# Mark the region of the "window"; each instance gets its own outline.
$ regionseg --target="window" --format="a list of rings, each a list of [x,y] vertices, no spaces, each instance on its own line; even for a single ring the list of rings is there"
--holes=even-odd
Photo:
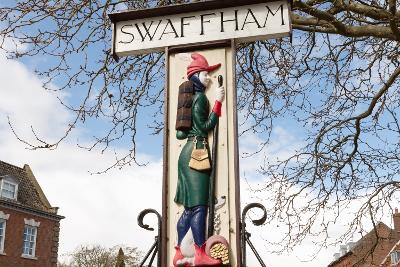
[[[6,223],[10,216],[9,214],[5,214],[4,212],[0,210],[0,254],[3,254],[4,256],[4,245],[5,241],[6,227]]]
[[[0,219],[0,253],[4,253],[4,244],[5,236],[6,224],[6,220],[4,219]]]
[[[400,262],[400,251],[395,251],[391,253],[391,265],[395,265]]]
[[[35,255],[37,236],[38,227],[40,226],[40,222],[38,222],[33,219],[24,219],[25,225],[23,239],[23,250],[22,257],[32,258],[36,259]]]
[[[29,225],[25,225],[24,232],[24,237],[23,252],[23,256],[26,256],[35,257],[36,240],[37,234],[37,227],[34,227]]]
[[[7,175],[2,177],[0,185],[1,187],[1,191],[0,193],[2,197],[12,199],[17,200],[18,186],[18,184],[16,180],[12,177]]]

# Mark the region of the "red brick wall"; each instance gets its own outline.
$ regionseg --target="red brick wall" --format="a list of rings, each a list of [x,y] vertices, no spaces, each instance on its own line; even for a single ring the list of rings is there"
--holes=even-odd
[[[354,264],[355,259],[354,255],[348,255],[343,258],[338,262],[335,264],[331,266],[333,267],[352,267]]]
[[[393,215],[393,219],[394,229],[398,232],[400,232],[400,213],[399,213],[397,208],[396,207],[395,212]]]
[[[4,251],[5,255],[0,255],[0,267],[55,267],[54,260],[52,258],[52,249],[54,246],[54,229],[58,227],[58,222],[45,218],[25,213],[4,208],[1,207],[0,210],[10,215],[9,219],[7,220],[5,236]],[[36,221],[40,222],[37,233],[36,248],[35,257],[38,259],[26,259],[21,257],[23,246],[23,235],[25,223],[24,218],[29,219],[33,219]]]
[[[391,264],[391,260],[389,255],[389,259],[384,263],[381,265],[379,266],[384,267],[400,267],[400,263],[398,263],[394,265]]]
[[[384,239],[379,241],[379,242],[376,246],[374,251],[372,255],[367,252],[368,254],[361,259],[354,256],[355,255],[350,255],[343,258],[338,262],[332,265],[332,267],[351,267],[355,265],[359,267],[375,267],[379,266],[384,259],[392,248],[393,246],[393,242],[391,242],[387,239]],[[374,245],[366,243],[368,247],[372,247]],[[394,265],[390,267],[395,267]]]

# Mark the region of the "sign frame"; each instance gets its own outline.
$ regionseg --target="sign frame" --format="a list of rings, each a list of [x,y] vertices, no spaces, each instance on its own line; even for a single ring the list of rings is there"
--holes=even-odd
[[[117,30],[117,23],[124,21],[143,19],[154,17],[158,17],[183,14],[188,13],[227,8],[266,3],[272,3],[280,0],[211,0],[207,1],[204,1],[192,3],[178,4],[147,9],[131,10],[113,13],[108,15],[112,23],[112,27],[113,31],[112,36],[112,42],[111,53],[114,59],[118,62],[119,58],[116,52]],[[288,20],[289,34],[275,34],[275,36],[268,38],[261,38],[254,37],[246,38],[246,41],[254,41],[260,39],[274,39],[287,36],[291,38],[292,30],[292,26],[290,12],[291,12],[292,0],[288,0],[289,22]],[[222,39],[217,41],[205,42],[204,44],[215,42],[224,41],[222,40],[228,41],[232,39]],[[166,47],[158,49],[160,51],[165,51]],[[186,46],[186,44],[182,44],[180,45],[176,45],[177,47]],[[142,51],[141,55],[147,52],[146,51]],[[146,53],[152,52],[156,52],[151,50]],[[174,47],[173,45],[168,47]]]

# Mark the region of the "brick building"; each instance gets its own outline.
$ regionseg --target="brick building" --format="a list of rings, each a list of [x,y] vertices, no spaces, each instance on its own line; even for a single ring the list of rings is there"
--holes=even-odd
[[[374,228],[367,234],[350,247],[342,246],[341,249],[341,255],[334,261],[329,264],[328,267],[384,267],[388,266],[393,267],[400,267],[400,214],[397,209],[393,215],[394,229],[392,229],[380,221],[376,226],[376,232]]]
[[[57,214],[57,208],[51,206],[39,185],[29,166],[25,165],[21,168],[0,161],[0,267],[57,267],[58,248],[60,225],[60,220],[65,218]]]
[[[381,267],[400,267],[400,241],[396,243],[386,256],[382,262],[380,266]]]

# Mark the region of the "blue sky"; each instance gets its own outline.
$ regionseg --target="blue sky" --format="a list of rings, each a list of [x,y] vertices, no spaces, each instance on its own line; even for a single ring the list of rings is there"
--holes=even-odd
[[[145,167],[127,166],[121,170],[115,169],[103,175],[90,175],[89,171],[96,171],[112,163],[114,159],[113,151],[122,152],[127,149],[121,144],[102,154],[98,151],[88,152],[77,147],[76,140],[87,142],[96,131],[102,127],[102,122],[98,121],[77,127],[76,131],[56,151],[35,151],[27,150],[25,145],[18,142],[12,134],[7,123],[7,116],[9,116],[17,132],[28,139],[33,137],[28,126],[32,125],[44,138],[53,138],[61,133],[72,116],[72,114],[59,104],[55,93],[43,90],[39,78],[35,76],[29,63],[5,59],[4,54],[0,54],[0,78],[2,82],[0,89],[2,96],[0,103],[0,133],[2,137],[0,141],[0,159],[20,167],[26,163],[30,165],[52,205],[61,207],[59,213],[67,217],[62,223],[60,250],[61,255],[71,251],[80,244],[95,243],[111,246],[119,244],[138,245],[144,250],[153,242],[153,234],[140,229],[136,224],[136,216],[142,210],[149,207],[161,210],[161,180],[162,174],[161,143],[162,136],[142,136],[139,140],[139,159],[150,163]],[[271,255],[263,240],[271,238],[271,232],[274,236],[279,228],[272,226],[259,229],[250,228],[253,233],[253,239],[268,266],[283,266],[279,263],[285,262],[289,265],[304,266],[321,266],[321,262],[328,263],[335,248],[322,253],[314,263],[301,263],[300,258],[305,255],[302,248],[296,253],[292,252],[288,255]],[[261,153],[254,157],[241,159],[241,173],[243,177],[242,188],[242,203],[254,201],[249,185],[258,187],[257,170],[265,155]],[[277,127],[273,137],[277,141],[265,152],[276,155],[288,153],[300,141],[284,127]],[[245,152],[254,149],[262,139],[253,135],[241,137],[241,150]],[[73,94],[61,96],[71,102],[76,101]],[[249,263],[254,263],[254,257],[249,255]]]
[[[89,144],[93,136],[102,132],[109,123],[102,119],[95,120],[89,119],[85,125],[79,124],[71,136],[54,151],[35,151],[27,150],[25,145],[17,141],[11,132],[6,119],[10,118],[18,134],[31,141],[33,137],[30,128],[31,124],[43,138],[54,139],[62,134],[73,115],[59,103],[56,97],[60,97],[69,104],[79,104],[85,91],[85,86],[72,88],[69,92],[55,92],[47,91],[42,88],[40,78],[33,73],[34,68],[41,65],[47,67],[52,63],[51,59],[39,56],[18,61],[6,59],[4,53],[0,52],[0,91],[2,95],[0,102],[0,159],[18,166],[30,165],[52,205],[60,207],[60,214],[67,217],[62,222],[60,255],[70,252],[78,245],[96,243],[111,247],[118,244],[138,246],[145,251],[153,241],[153,235],[139,228],[136,223],[136,216],[142,210],[150,207],[161,211],[162,143],[162,135],[153,136],[142,130],[138,137],[138,157],[141,162],[149,162],[146,167],[127,166],[122,169],[114,169],[102,175],[91,175],[90,172],[102,170],[114,162],[114,153],[123,154],[130,148],[129,137],[115,144],[103,154],[98,150],[88,152],[77,147],[77,139],[82,145]],[[271,144],[260,153],[250,157],[241,157],[242,199],[243,204],[262,199],[265,193],[258,194],[252,191],[262,186],[262,179],[257,170],[266,159],[286,156],[295,149],[303,145],[304,129],[294,120],[284,119],[274,128]],[[277,240],[286,230],[280,225],[269,225],[258,229],[250,227],[253,239],[268,266],[300,266],[314,267],[327,265],[332,259],[333,253],[337,252],[337,248],[323,249],[311,262],[303,262],[311,257],[313,252],[319,249],[311,239],[305,241],[301,247],[287,254],[277,255],[270,253],[271,248],[266,241]],[[254,152],[263,141],[263,136],[249,132],[240,138],[240,149],[243,154]],[[139,119],[139,128],[144,130],[152,115],[144,113]],[[340,233],[343,225],[338,225],[333,230],[333,234]],[[249,255],[249,266],[256,266],[254,257]],[[61,77],[53,85],[56,89],[66,77]],[[72,59],[78,64],[80,57]],[[92,56],[97,57],[94,51]]]

